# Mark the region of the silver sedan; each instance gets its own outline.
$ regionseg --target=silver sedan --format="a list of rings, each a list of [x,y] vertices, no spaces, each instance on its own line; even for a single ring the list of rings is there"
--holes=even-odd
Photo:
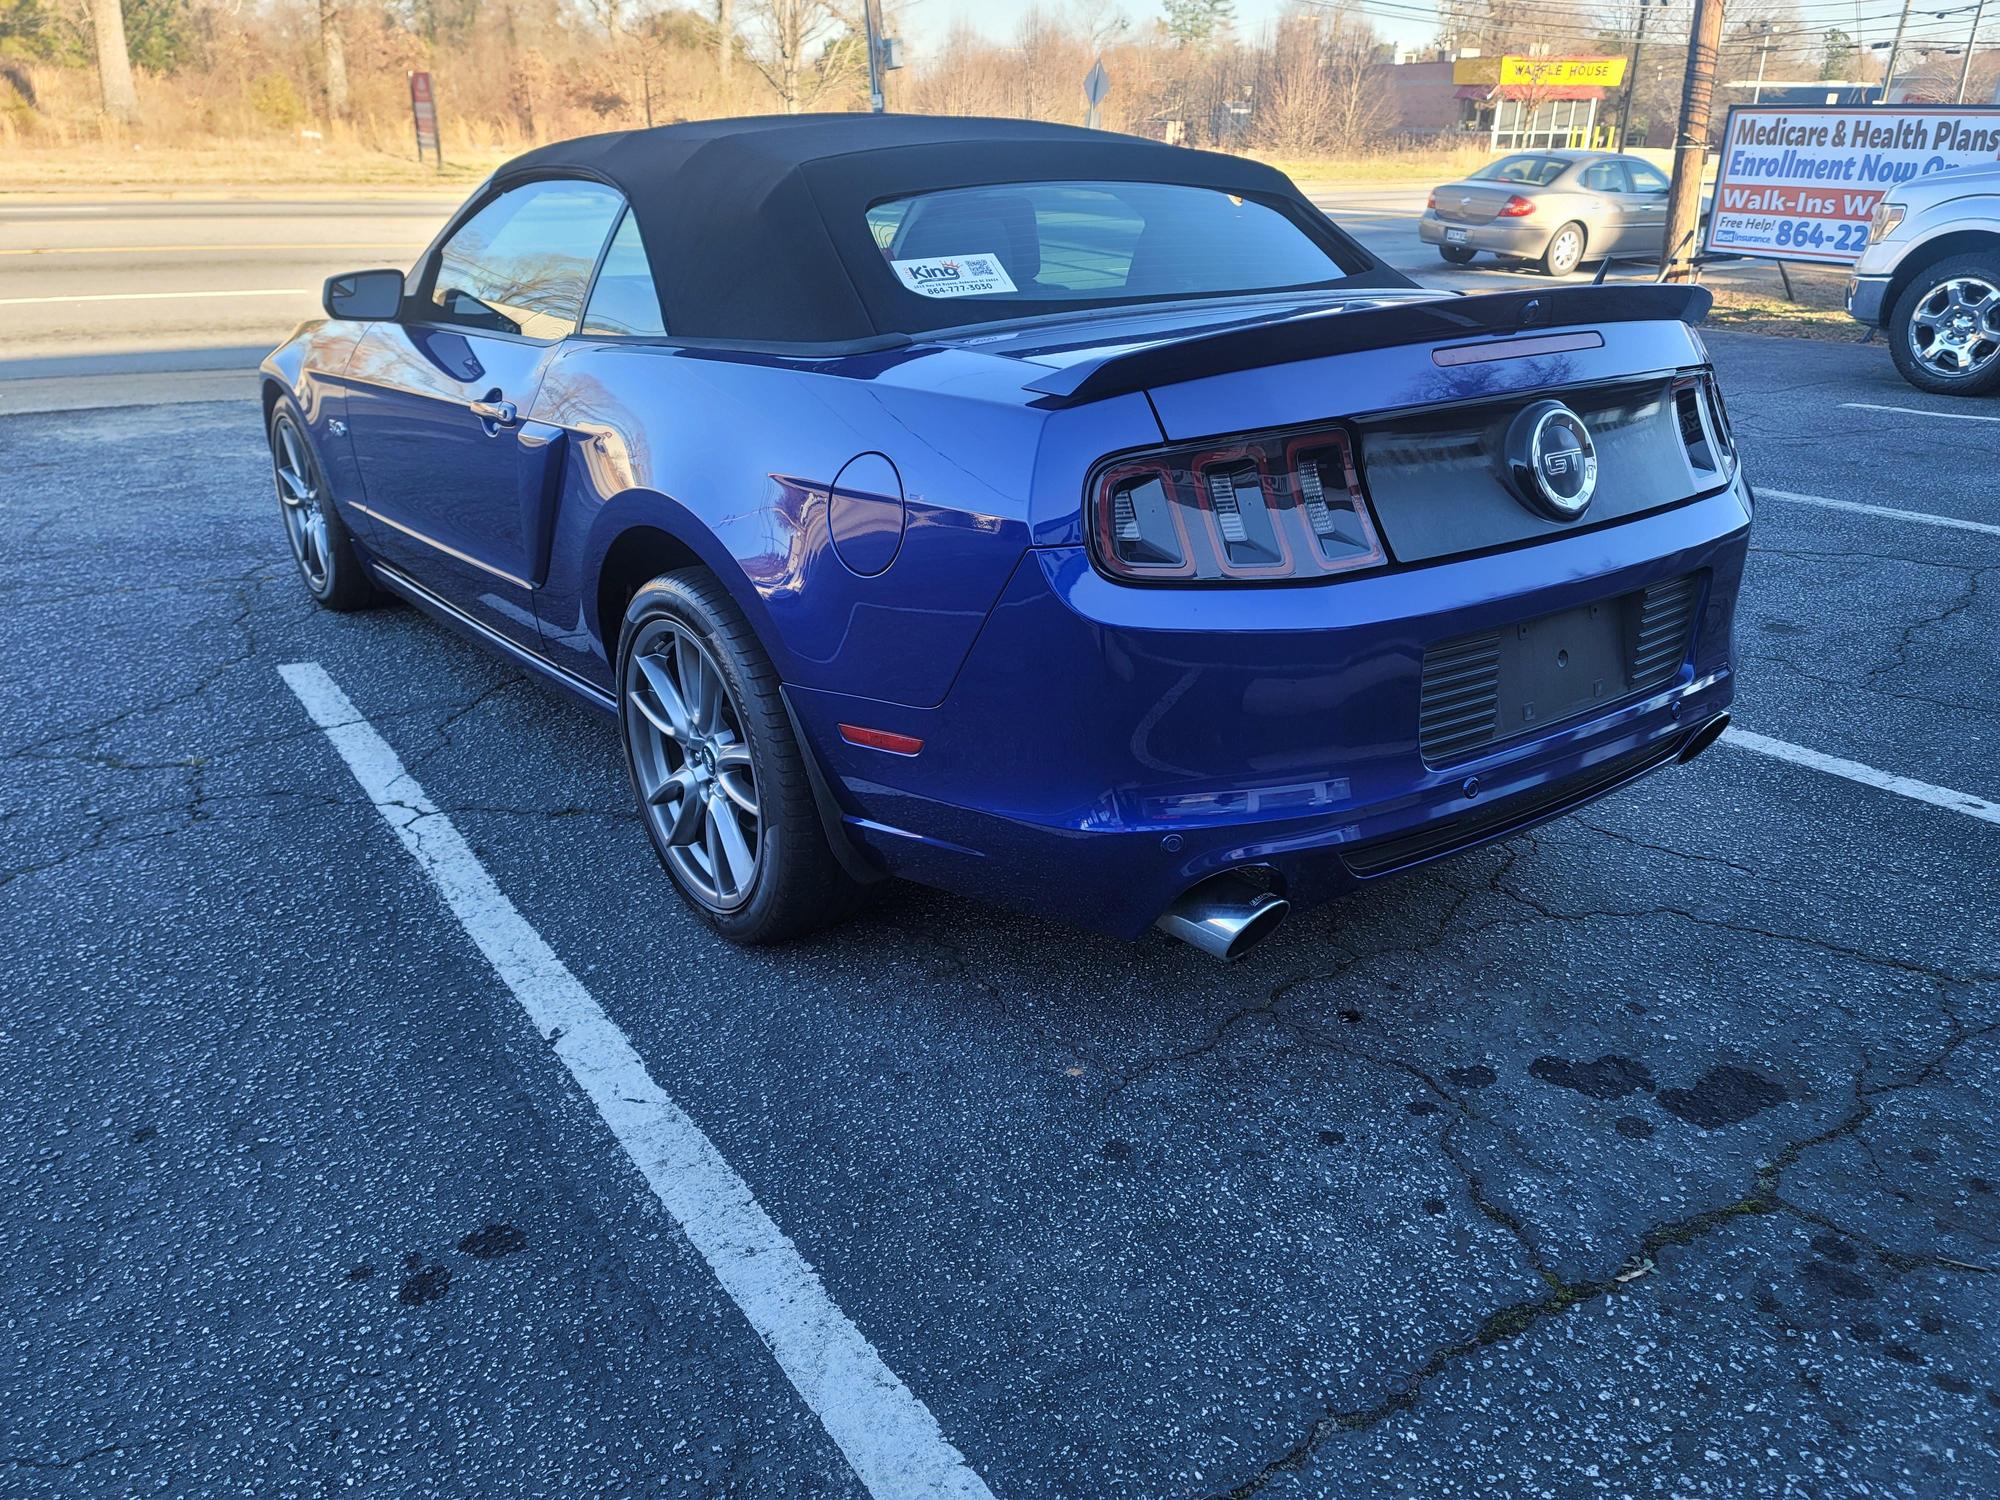
[[[1506,259],[1537,263],[1547,275],[1568,276],[1588,258],[1610,255],[1664,255],[1669,179],[1659,169],[1636,157],[1591,150],[1559,149],[1516,153],[1494,160],[1465,179],[1434,189],[1418,228],[1423,241],[1437,245],[1445,261],[1463,265],[1485,250]]]

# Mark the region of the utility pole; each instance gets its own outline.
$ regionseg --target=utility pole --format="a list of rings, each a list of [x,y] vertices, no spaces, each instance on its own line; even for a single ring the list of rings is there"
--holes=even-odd
[[[1654,0],[1640,0],[1636,33],[1630,70],[1621,102],[1618,129],[1618,149],[1622,154],[1626,149],[1632,100],[1639,82],[1639,70],[1649,13]],[[1667,0],[1658,0],[1663,5]]]
[[[1879,102],[1885,105],[1891,102],[1890,95],[1894,80],[1896,67],[1911,8],[1911,0],[1904,0],[1897,27],[1890,45],[1882,85],[1882,94]]]
[[[1676,132],[1674,168],[1669,195],[1663,281],[1692,280],[1694,239],[1698,225],[1700,196],[1724,10],[1724,0],[1695,0],[1687,65]]]
[[[1771,23],[1767,21],[1759,24],[1758,29],[1761,35],[1762,43],[1759,50],[1757,75],[1753,90],[1753,104],[1760,103],[1768,55],[1771,43],[1772,27]]]
[[[871,112],[878,114],[885,113],[885,99],[882,62],[882,28],[878,0],[863,0],[863,10]]]
[[[1966,99],[1974,53],[1983,16],[1986,0],[1978,0],[1966,46],[1956,97],[1958,103],[1963,104]]]

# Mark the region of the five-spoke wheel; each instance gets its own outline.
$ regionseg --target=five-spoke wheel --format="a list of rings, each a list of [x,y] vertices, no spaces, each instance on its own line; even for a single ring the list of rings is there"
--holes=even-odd
[[[323,472],[304,428],[292,410],[281,405],[270,422],[270,439],[277,496],[289,545],[303,579],[312,595],[325,607],[342,611],[361,608],[374,601],[375,590],[356,554],[347,531],[326,490]]]
[[[626,726],[637,788],[653,834],[683,887],[711,909],[724,913],[743,905],[753,889],[762,838],[754,765],[743,733],[741,712],[708,648],[679,620],[661,619],[648,622],[632,643],[628,666]]]
[[[678,889],[713,927],[736,942],[781,941],[841,919],[857,906],[865,867],[852,871],[835,852],[827,826],[838,813],[821,805],[787,711],[776,672],[739,608],[713,575],[694,568],[654,578],[635,593],[616,636],[621,721],[633,788],[649,838]]]

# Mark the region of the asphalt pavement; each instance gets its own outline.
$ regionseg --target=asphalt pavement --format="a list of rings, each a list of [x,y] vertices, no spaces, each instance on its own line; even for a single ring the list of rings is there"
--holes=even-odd
[[[0,837],[0,1322],[0,1490],[27,1495],[399,1493],[884,1496],[836,1441],[840,1388],[779,1363],[793,1329],[732,1290],[705,1227],[668,1201],[483,933],[362,788],[352,742],[319,728],[278,669],[315,662],[453,829],[499,899],[674,1103],[976,1480],[997,1496],[1988,1495],[2000,1490],[2000,823],[1999,405],[1920,396],[1875,347],[1711,337],[1751,477],[1764,490],[1739,622],[1739,726],[1799,755],[1731,743],[1543,828],[1304,914],[1229,969],[1158,937],[1130,946],[915,888],[891,888],[850,928],[782,950],[741,953],[708,936],[672,895],[628,806],[614,731],[407,608],[336,617],[311,607],[287,556],[250,396],[0,416]],[[31,357],[77,358],[120,336],[100,329]]]

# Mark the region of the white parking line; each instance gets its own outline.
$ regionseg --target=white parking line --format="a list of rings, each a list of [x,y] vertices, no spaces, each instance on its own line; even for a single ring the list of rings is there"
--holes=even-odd
[[[1854,761],[1836,757],[1732,726],[1721,736],[1724,743],[1912,799],[2000,826],[2000,803],[1914,779],[1882,771]]]
[[[230,289],[107,294],[80,294],[48,296],[0,298],[0,306],[19,306],[45,304],[150,300],[180,300],[206,298],[309,296],[314,294],[306,289]]]
[[[1757,500],[1771,499],[1899,520],[2000,536],[2000,525],[1926,513],[1767,488],[1760,485],[1754,491]]]
[[[370,800],[439,890],[452,913],[513,993],[652,1189],[744,1314],[875,1500],[993,1500],[989,1490],[945,1437],[931,1412],[882,1361],[875,1349],[833,1301],[817,1274],[696,1124],[658,1087],[624,1034],[502,893],[449,819],[437,810],[391,749],[316,662],[286,664],[277,670],[350,768]]]
[[[2000,423],[2000,416],[1995,416],[1911,408],[1900,406],[1850,402],[1841,404],[1843,409],[1849,409],[1922,416],[1948,420],[1968,421],[1988,423]]]

